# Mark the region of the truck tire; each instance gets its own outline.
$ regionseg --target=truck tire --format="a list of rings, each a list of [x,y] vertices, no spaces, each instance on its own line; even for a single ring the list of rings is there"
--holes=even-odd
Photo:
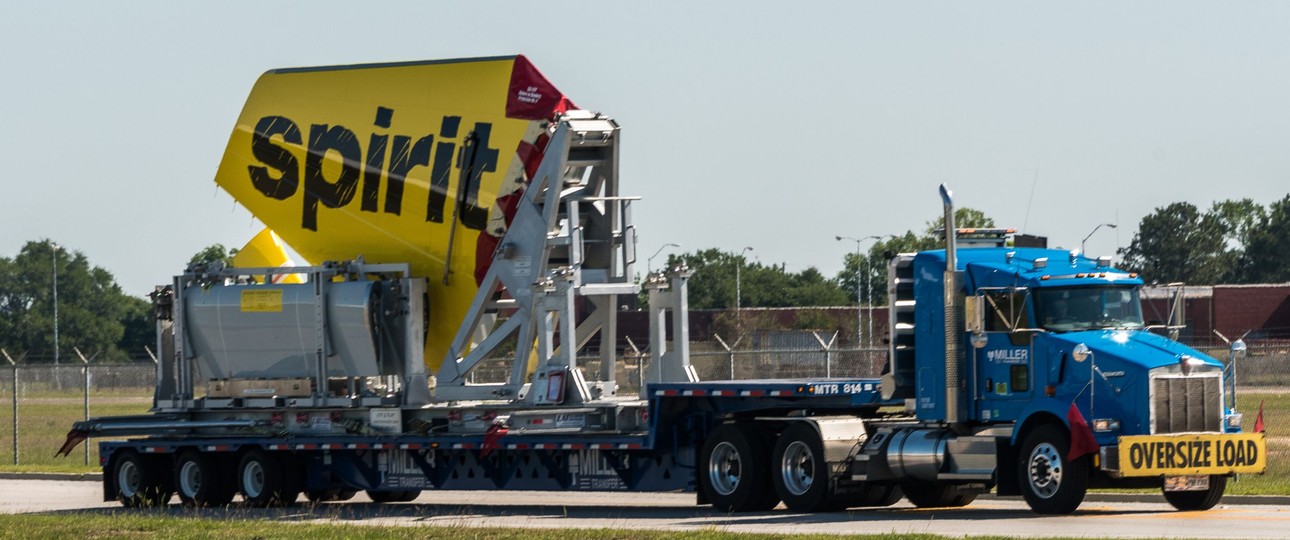
[[[366,493],[371,500],[376,503],[387,503],[410,502],[422,495],[420,490],[381,491],[376,491],[368,490]]]
[[[123,449],[114,457],[111,478],[115,482],[117,499],[122,505],[129,508],[144,507],[159,507],[167,505],[173,493],[166,473],[152,460],[148,460],[132,449]]]
[[[1163,495],[1167,502],[1179,511],[1203,511],[1213,508],[1221,499],[1225,490],[1226,476],[1211,475],[1209,479],[1209,488],[1203,491],[1164,491]]]
[[[1070,445],[1070,438],[1065,428],[1052,424],[1045,424],[1037,427],[1025,437],[1019,456],[1017,475],[1023,497],[1032,510],[1040,514],[1069,514],[1075,511],[1082,502],[1088,488],[1090,459],[1086,456],[1070,461],[1067,456]]]
[[[963,507],[974,501],[978,494],[961,491],[958,486],[951,484],[924,482],[906,482],[901,487],[905,498],[919,508],[934,508]]]
[[[176,459],[174,485],[183,505],[193,507],[213,507],[226,506],[231,502],[234,490],[222,473],[220,465],[214,456],[193,450],[188,450],[180,453]]]
[[[722,424],[708,436],[701,450],[698,473],[699,487],[716,510],[724,512],[762,511],[771,509],[778,503],[770,478],[770,461],[764,441],[749,424]]]
[[[295,501],[296,494],[288,490],[284,469],[278,459],[263,450],[256,448],[245,453],[239,463],[236,475],[237,486],[248,506],[257,507],[284,506]]]
[[[778,438],[772,458],[772,479],[776,493],[789,509],[796,512],[813,512],[839,510],[847,507],[851,501],[846,497],[831,498],[829,466],[824,459],[823,444],[816,428],[807,422],[798,421],[790,424]]]

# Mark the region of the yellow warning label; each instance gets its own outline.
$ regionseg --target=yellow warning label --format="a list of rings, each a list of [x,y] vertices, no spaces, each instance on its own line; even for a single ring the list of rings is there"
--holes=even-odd
[[[1120,437],[1118,452],[1121,471],[1126,476],[1163,476],[1241,473],[1262,473],[1268,464],[1265,438],[1262,433],[1241,434],[1192,434]]]
[[[281,312],[283,308],[282,290],[277,288],[253,289],[247,289],[241,290],[240,307],[242,312]]]

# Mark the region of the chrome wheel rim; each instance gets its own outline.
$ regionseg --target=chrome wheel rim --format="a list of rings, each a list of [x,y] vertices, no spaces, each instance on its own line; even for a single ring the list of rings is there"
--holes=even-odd
[[[732,494],[738,487],[742,472],[742,460],[738,451],[732,443],[723,441],[717,444],[713,450],[708,465],[708,474],[710,482],[716,492],[724,496]]]
[[[781,478],[786,489],[791,494],[800,496],[808,491],[813,484],[814,471],[815,467],[813,454],[807,443],[800,441],[794,441],[788,445],[783,454],[781,462]]]
[[[117,480],[118,490],[122,498],[131,499],[139,495],[141,491],[141,473],[137,464],[131,460],[127,460],[120,463],[117,473]]]
[[[196,494],[200,491],[202,484],[202,477],[200,469],[198,465],[195,461],[186,461],[181,467],[179,477],[179,486],[182,492],[186,497],[195,498]]]
[[[1063,465],[1061,456],[1055,446],[1050,443],[1045,442],[1036,446],[1032,451],[1029,458],[1028,479],[1032,492],[1043,499],[1052,498],[1060,488],[1063,472]]]
[[[257,460],[250,460],[244,467],[242,473],[242,482],[243,494],[249,498],[256,498],[263,494],[265,482],[265,471],[263,465]]]

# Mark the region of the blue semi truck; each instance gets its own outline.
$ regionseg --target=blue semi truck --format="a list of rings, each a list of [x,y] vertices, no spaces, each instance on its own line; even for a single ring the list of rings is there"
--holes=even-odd
[[[798,513],[893,505],[903,497],[918,507],[964,506],[983,492],[1022,496],[1037,513],[1074,512],[1089,487],[1157,488],[1178,509],[1206,509],[1217,503],[1230,476],[1264,471],[1268,458],[1262,433],[1243,433],[1234,398],[1234,367],[1151,332],[1140,313],[1140,277],[1078,252],[1009,246],[1009,231],[957,229],[945,187],[946,249],[893,256],[889,265],[890,343],[888,368],[881,379],[699,380],[688,359],[688,269],[678,266],[634,282],[636,231],[629,212],[635,199],[619,193],[617,166],[619,126],[611,117],[561,106],[551,121],[526,119],[515,130],[477,121],[454,162],[444,157],[444,171],[458,171],[455,201],[464,201],[486,172],[510,170],[522,182],[487,214],[478,200],[424,223],[426,227],[451,225],[441,246],[406,235],[358,234],[356,239],[407,246],[371,263],[361,257],[313,266],[237,268],[196,264],[154,293],[159,356],[153,408],[147,415],[96,418],[76,423],[61,452],[98,436],[104,495],[129,507],[165,505],[175,497],[190,506],[293,504],[302,495],[312,501],[344,500],[363,490],[375,502],[413,501],[423,490],[687,490],[720,511],[761,511],[781,504]],[[282,115],[253,111],[236,131],[221,174],[291,204],[293,168],[309,160],[313,185],[336,187],[335,197],[317,195],[312,209],[338,213],[355,193],[360,177],[322,163],[349,156],[353,140],[371,140],[368,161],[385,146],[394,106],[375,107],[377,126],[368,138],[328,116],[328,102],[354,103],[357,89],[382,90],[373,80],[424,70],[514,69],[533,80],[531,67],[512,58],[286,70],[265,75],[301,86],[266,94],[277,100],[310,92],[341,92],[301,101],[310,107]],[[630,347],[616,329],[621,300],[643,291],[649,296],[650,342],[638,392],[620,392],[619,375]],[[517,147],[534,168],[506,167],[489,148],[508,133],[524,137]],[[333,214],[320,214],[302,237],[320,243]],[[476,281],[456,271],[464,247],[475,250]],[[400,135],[402,173],[412,174],[414,139]],[[376,216],[380,169],[372,177],[371,210],[350,208],[353,217]],[[390,258],[427,255],[437,268]],[[487,223],[491,239],[455,222]],[[348,86],[316,84],[329,76],[353,78]],[[540,83],[524,84],[522,98],[531,102]],[[440,354],[427,336],[444,336],[447,348]],[[320,134],[303,147],[302,125]],[[442,308],[461,299],[464,317]],[[469,124],[444,116],[443,130]]]

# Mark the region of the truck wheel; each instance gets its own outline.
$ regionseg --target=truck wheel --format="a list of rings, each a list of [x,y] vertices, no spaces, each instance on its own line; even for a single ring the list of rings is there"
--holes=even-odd
[[[1086,456],[1072,461],[1067,458],[1071,439],[1065,429],[1052,424],[1045,424],[1037,427],[1026,436],[1021,448],[1017,474],[1023,497],[1034,512],[1042,514],[1071,514],[1081,504],[1087,490],[1089,477],[1089,460]]]
[[[174,485],[184,505],[192,507],[225,506],[232,502],[233,490],[227,484],[221,473],[218,461],[213,456],[192,450],[188,450],[179,454],[176,460]]]
[[[236,476],[238,489],[243,495],[246,504],[253,507],[283,506],[295,500],[294,494],[289,494],[286,488],[286,479],[280,462],[261,449],[252,449],[243,455],[238,467]]]
[[[173,493],[163,471],[149,460],[145,460],[137,451],[130,449],[119,450],[119,455],[115,458],[111,476],[116,485],[117,499],[124,506],[129,508],[142,507],[159,507],[167,505]]]
[[[366,492],[369,498],[376,503],[386,503],[411,502],[420,496],[421,490],[381,491],[372,491],[370,490]]]
[[[699,489],[703,490],[707,500],[718,510],[725,512],[764,511],[778,504],[769,478],[770,464],[763,439],[749,426],[742,424],[725,424],[720,426],[709,435],[702,448],[698,473]]]
[[[842,509],[851,502],[842,498],[830,500],[830,475],[828,466],[824,459],[823,444],[817,431],[810,423],[798,421],[789,425],[779,437],[773,455],[773,481],[776,492],[790,510],[797,512],[813,512]]]
[[[973,493],[963,492],[957,486],[950,484],[923,482],[907,482],[901,486],[905,498],[919,508],[932,508],[963,507],[974,501],[977,495]]]
[[[1212,508],[1220,501],[1225,491],[1226,476],[1211,475],[1209,479],[1209,489],[1202,491],[1163,491],[1164,498],[1176,509],[1182,511],[1204,511]]]

